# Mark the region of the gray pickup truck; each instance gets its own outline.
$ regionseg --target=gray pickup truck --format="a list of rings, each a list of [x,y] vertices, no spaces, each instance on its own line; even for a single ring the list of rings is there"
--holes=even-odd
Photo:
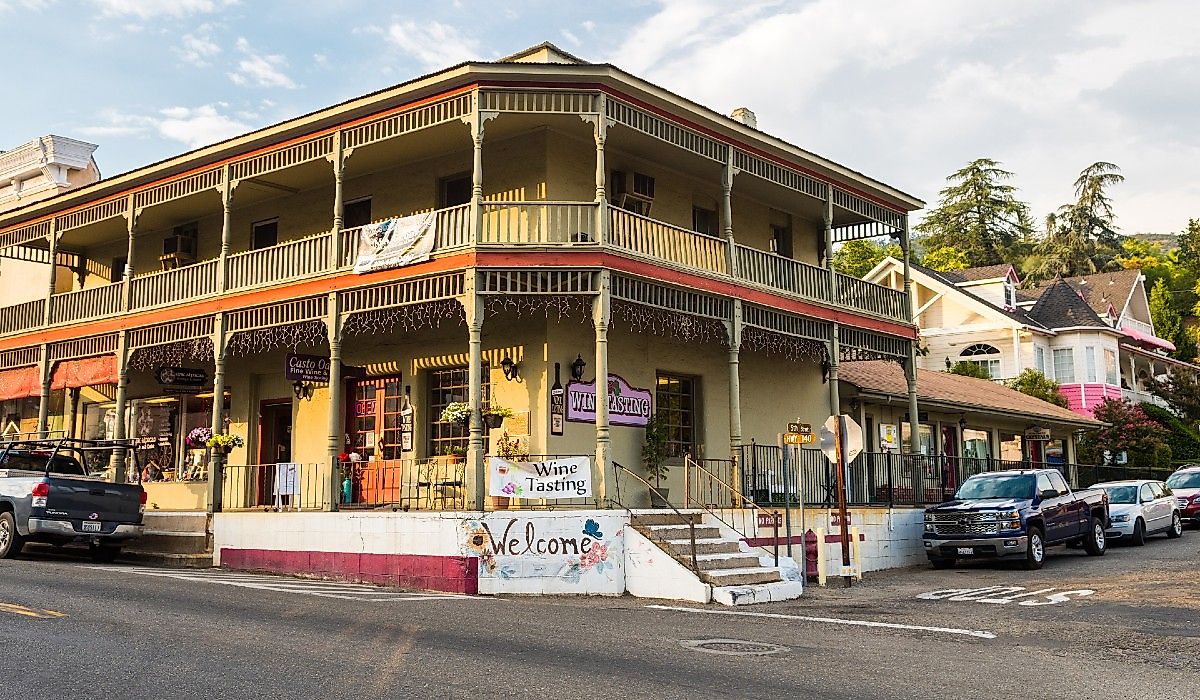
[[[140,483],[114,483],[101,476],[90,476],[84,465],[104,462],[114,449],[123,449],[111,441],[101,442],[67,439],[0,441],[0,559],[17,556],[27,541],[63,545],[82,542],[88,545],[94,560],[106,563],[115,559],[125,543],[142,535],[146,494]]]

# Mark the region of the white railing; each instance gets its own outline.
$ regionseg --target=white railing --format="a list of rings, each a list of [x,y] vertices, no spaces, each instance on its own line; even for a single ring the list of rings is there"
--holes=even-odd
[[[217,286],[218,260],[210,260],[171,270],[158,272],[136,277],[132,280],[131,307],[137,309],[173,304],[192,299],[214,294]]]
[[[1126,316],[1121,319],[1120,328],[1133,330],[1149,336],[1154,336],[1154,330],[1151,324]]]
[[[44,320],[45,299],[37,299],[16,305],[0,308],[0,336],[28,330],[41,326]]]
[[[724,274],[728,272],[725,241],[720,239],[694,232],[610,206],[610,225],[608,239],[613,246],[655,259],[672,263],[687,268]]]
[[[471,221],[471,204],[465,204],[437,210],[435,251],[439,251],[464,247],[470,245]]]
[[[123,284],[119,282],[98,287],[79,290],[54,295],[51,299],[50,322],[55,323],[73,322],[103,317],[117,313],[121,310],[121,304]]]
[[[260,249],[231,255],[228,259],[228,280],[227,289],[233,290],[267,286],[295,278],[319,274],[328,270],[329,247],[330,233],[324,233]]]
[[[830,272],[823,268],[738,244],[736,248],[738,277],[746,281],[816,300],[830,301]]]
[[[596,224],[596,205],[592,203],[560,202],[484,202],[483,207],[483,229],[480,242],[488,244],[558,244],[593,243],[597,241]]]
[[[846,275],[837,273],[837,299],[832,300],[852,308],[889,318],[903,320],[907,318],[906,306],[906,298],[903,292]]]

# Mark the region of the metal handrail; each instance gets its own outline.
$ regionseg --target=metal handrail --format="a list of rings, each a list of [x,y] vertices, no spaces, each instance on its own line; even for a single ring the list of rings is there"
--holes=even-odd
[[[736,510],[740,502],[742,509],[751,511],[756,521],[761,508],[750,498],[746,497],[741,491],[729,484],[696,461],[689,455],[685,455],[684,464],[684,479],[685,507],[698,507],[725,525],[745,539],[751,536],[744,524],[741,530],[732,523],[719,515],[707,504],[692,498],[690,484],[690,468],[693,467],[724,488],[730,495],[730,510]]]
[[[620,499],[620,476],[621,472],[628,474],[647,487],[651,493],[657,495],[661,501],[683,520],[688,524],[689,532],[691,567],[694,573],[699,577],[700,573],[697,556],[697,550],[694,521],[689,517],[685,517],[683,513],[666,499],[663,494],[645,479],[626,467],[614,461],[613,464],[617,497],[608,499],[613,503],[629,512],[631,520],[638,520],[637,516],[630,507],[623,504]]]

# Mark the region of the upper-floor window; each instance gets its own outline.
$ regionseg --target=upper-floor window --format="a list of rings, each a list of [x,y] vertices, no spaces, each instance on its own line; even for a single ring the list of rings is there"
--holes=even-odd
[[[611,170],[608,182],[611,203],[625,210],[644,216],[649,216],[655,195],[655,181],[654,177],[641,173],[633,172],[631,179],[625,172],[618,170]]]
[[[1039,346],[1035,346],[1034,351],[1034,362],[1036,370],[1042,374],[1047,376],[1046,357],[1045,349]]]
[[[1005,282],[1004,288],[1005,298],[1005,307],[1009,309],[1017,309],[1017,297],[1016,284],[1010,280]]]
[[[439,208],[445,208],[470,203],[472,196],[473,182],[471,173],[462,173],[439,179]]]
[[[692,211],[692,216],[693,222],[692,229],[697,232],[706,235],[714,237],[718,236],[718,215],[716,211],[699,206],[693,206]]]
[[[251,249],[256,250],[277,245],[278,241],[278,219],[271,220],[254,223],[252,226]]]
[[[1096,348],[1093,346],[1088,346],[1084,347],[1085,359],[1086,382],[1095,383],[1099,381]]]
[[[110,283],[123,282],[125,270],[127,263],[127,257],[123,256],[113,259],[110,271]]]
[[[1107,384],[1115,386],[1119,384],[1119,370],[1117,353],[1110,349],[1104,349],[1105,367],[1105,380]]]
[[[791,225],[773,224],[770,226],[771,232],[771,251],[781,256],[790,258],[793,256],[792,235]]]
[[[343,229],[355,228],[369,224],[372,220],[372,201],[371,197],[366,197],[346,203],[343,208]]]
[[[1053,349],[1054,380],[1060,384],[1075,382],[1073,350],[1070,348]]]
[[[960,357],[964,358],[962,361],[978,365],[988,371],[989,376],[994,379],[1001,376],[1001,368],[1000,351],[993,346],[982,343],[970,345],[960,353]]]

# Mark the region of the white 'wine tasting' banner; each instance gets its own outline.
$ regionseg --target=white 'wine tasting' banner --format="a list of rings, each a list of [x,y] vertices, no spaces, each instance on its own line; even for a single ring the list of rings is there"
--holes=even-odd
[[[489,457],[489,496],[504,497],[533,500],[588,497],[592,495],[591,461],[589,457],[556,458],[539,461],[515,462],[496,457]]]

